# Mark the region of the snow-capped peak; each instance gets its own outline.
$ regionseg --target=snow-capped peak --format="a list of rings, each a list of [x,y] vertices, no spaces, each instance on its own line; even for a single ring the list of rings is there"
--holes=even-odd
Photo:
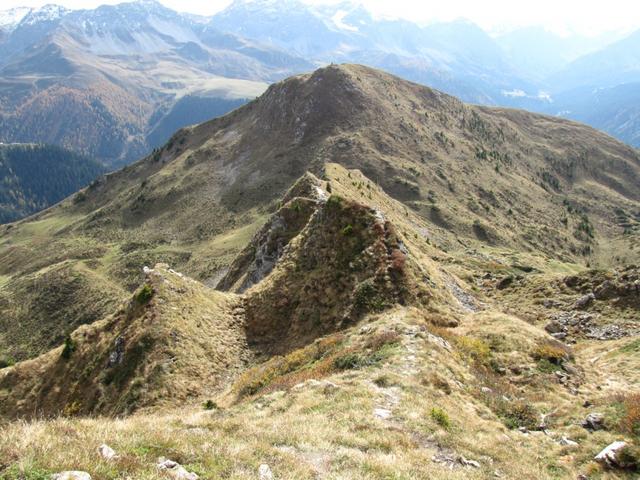
[[[48,4],[33,10],[26,15],[22,21],[22,23],[30,25],[41,22],[54,21],[59,19],[71,11],[62,6],[53,4]]]
[[[31,12],[31,8],[27,7],[16,7],[8,10],[0,11],[0,28],[7,30],[11,30],[27,15]]]

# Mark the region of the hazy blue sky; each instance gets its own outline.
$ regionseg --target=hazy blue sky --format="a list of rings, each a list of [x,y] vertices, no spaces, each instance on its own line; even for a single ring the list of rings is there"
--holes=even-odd
[[[628,31],[640,27],[640,0],[530,0],[526,1],[508,0],[439,0],[435,1],[415,0],[361,0],[372,12],[387,16],[401,16],[424,22],[439,20],[449,20],[461,17],[467,18],[492,31],[501,30],[523,25],[542,25],[551,30],[558,32],[575,32],[588,35],[593,35],[607,31],[621,30]],[[173,9],[206,15],[212,14],[229,4],[231,0],[160,0],[164,4]],[[38,6],[48,3],[57,3],[70,8],[91,8],[104,3],[120,3],[120,0],[0,0],[0,9],[23,5],[30,6]],[[311,3],[339,3],[335,0],[306,0]]]

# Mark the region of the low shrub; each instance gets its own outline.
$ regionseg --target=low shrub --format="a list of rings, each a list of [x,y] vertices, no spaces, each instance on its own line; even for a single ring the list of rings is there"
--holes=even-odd
[[[63,359],[68,360],[76,350],[77,346],[74,340],[69,336],[67,336],[64,343],[64,347],[62,351],[61,356]]]
[[[539,415],[536,409],[530,404],[521,400],[511,401],[503,400],[499,401],[497,406],[496,413],[503,421],[508,428],[513,429],[523,427],[530,430],[538,429],[539,419]]]
[[[531,354],[534,359],[538,361],[542,361],[545,360],[555,365],[559,365],[563,362],[572,358],[572,353],[570,348],[560,342],[553,340],[547,339],[537,344]]]
[[[491,350],[489,345],[484,340],[466,336],[454,336],[454,342],[458,349],[464,356],[481,365],[487,365],[491,358]]]
[[[3,357],[5,358],[0,358],[0,369],[6,368],[15,365],[15,361],[13,358],[9,357]]]
[[[621,467],[634,472],[640,472],[640,446],[635,444],[629,444],[619,451],[616,457],[617,461]]]
[[[397,344],[400,340],[400,335],[396,331],[390,330],[386,330],[370,337],[365,343],[365,347],[376,351],[387,345]]]
[[[624,432],[639,439],[640,439],[640,393],[626,395],[623,399],[622,403],[623,407],[623,414],[620,423],[620,429]]]
[[[391,262],[390,268],[393,270],[401,273],[404,272],[407,257],[405,253],[404,253],[399,249],[393,249],[390,255],[390,264]]]
[[[217,404],[213,401],[209,399],[204,402],[203,407],[206,410],[213,410],[218,408]]]
[[[342,370],[359,369],[364,367],[370,364],[370,360],[368,357],[358,353],[353,352],[349,352],[338,357],[334,359],[333,366],[338,370]]]
[[[63,416],[67,417],[71,417],[76,416],[79,414],[82,409],[82,405],[77,401],[72,401],[74,402],[67,403],[61,412]]]
[[[394,383],[388,375],[379,375],[373,382],[374,384],[381,388],[386,388],[394,384]]]
[[[364,310],[370,310],[375,312],[384,310],[387,306],[387,303],[383,295],[378,290],[373,279],[367,279],[357,285],[354,291],[354,303],[355,307]]]
[[[450,385],[448,381],[443,377],[435,372],[428,376],[429,377],[424,377],[421,381],[422,384],[426,386],[432,386],[445,393],[448,395],[451,394],[452,390]]]
[[[140,305],[144,305],[150,301],[154,294],[153,288],[148,284],[144,284],[136,294],[135,299]]]
[[[341,231],[342,235],[347,236],[349,236],[353,234],[353,226],[349,224],[350,225],[346,225]]]
[[[433,407],[430,412],[430,417],[440,426],[447,431],[451,429],[451,422],[449,417],[447,413],[442,409],[438,407]]]

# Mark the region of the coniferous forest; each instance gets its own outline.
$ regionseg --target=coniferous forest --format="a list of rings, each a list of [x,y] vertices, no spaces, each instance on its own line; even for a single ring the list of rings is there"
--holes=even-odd
[[[89,183],[104,172],[105,168],[101,163],[57,146],[34,144],[13,144],[0,146],[0,224],[14,221],[34,213],[58,202]]]

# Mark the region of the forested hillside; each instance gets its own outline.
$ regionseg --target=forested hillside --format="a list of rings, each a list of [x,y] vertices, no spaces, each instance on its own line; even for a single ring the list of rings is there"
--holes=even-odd
[[[0,145],[0,223],[7,223],[22,218],[56,203],[89,183],[105,171],[104,166],[96,161],[56,146],[32,144],[13,144],[9,145]]]

